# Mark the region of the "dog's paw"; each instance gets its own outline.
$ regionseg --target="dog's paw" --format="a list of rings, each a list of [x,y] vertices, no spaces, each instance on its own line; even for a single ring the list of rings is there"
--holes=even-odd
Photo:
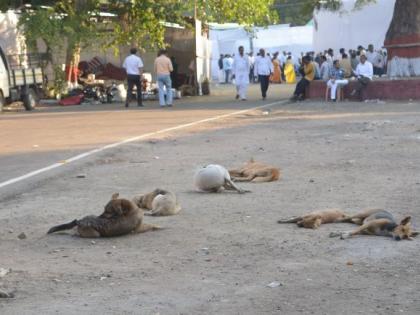
[[[347,239],[351,237],[351,233],[349,232],[342,232],[340,236],[340,239],[345,240],[343,239]]]
[[[330,238],[339,237],[341,237],[341,234],[343,233],[339,232],[331,232],[329,235]]]

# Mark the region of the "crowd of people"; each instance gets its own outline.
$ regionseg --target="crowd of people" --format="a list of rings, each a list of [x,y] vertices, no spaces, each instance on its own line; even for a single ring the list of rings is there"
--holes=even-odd
[[[355,50],[351,50],[347,52],[343,47],[336,56],[332,48],[320,53],[309,52],[297,58],[290,53],[285,51],[281,53],[277,52],[271,55],[261,48],[254,58],[253,52],[246,54],[243,46],[239,46],[237,54],[227,55],[221,55],[218,62],[220,73],[219,81],[229,84],[234,81],[236,88],[236,99],[247,100],[247,86],[251,83],[259,82],[261,90],[261,98],[265,101],[270,83],[286,83],[293,84],[298,80],[291,100],[295,101],[305,99],[305,93],[311,81],[316,80],[324,81],[330,92],[330,97],[333,102],[337,99],[337,90],[348,84],[351,77],[356,79],[357,83],[351,95],[356,95],[362,100],[363,91],[375,76],[382,76],[386,71],[386,52],[381,50],[375,51],[374,46],[370,44],[366,50],[361,45]],[[159,101],[161,107],[171,107],[173,102],[172,91],[174,68],[174,59],[168,58],[166,50],[161,49],[155,61],[154,68],[157,78]],[[122,65],[127,70],[127,79],[128,87],[126,104],[128,108],[134,85],[141,92],[141,80],[143,69],[143,63],[140,57],[136,55],[137,51],[134,47]],[[143,107],[141,93],[137,93],[137,105]]]
[[[218,62],[219,70],[219,81],[228,84],[234,82],[237,88],[236,98],[246,100],[247,84],[259,82],[261,87],[261,95],[264,100],[267,96],[267,91],[270,83],[285,83],[294,84],[299,77],[295,90],[291,100],[304,100],[306,89],[312,80],[323,80],[330,91],[330,97],[332,101],[336,101],[338,89],[349,83],[349,78],[354,77],[357,81],[356,87],[351,94],[356,95],[362,100],[363,90],[375,76],[381,76],[386,73],[386,52],[382,50],[375,50],[371,43],[366,50],[363,46],[347,51],[342,47],[336,55],[332,48],[316,54],[312,52],[304,53],[298,58],[290,52],[283,51],[282,53],[277,52],[273,54],[267,53],[261,48],[255,57],[252,53],[245,54],[243,46],[239,47],[237,55],[221,55]]]

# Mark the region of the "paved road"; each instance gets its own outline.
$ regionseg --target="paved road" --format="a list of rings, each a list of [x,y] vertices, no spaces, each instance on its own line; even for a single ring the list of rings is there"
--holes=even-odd
[[[0,290],[15,292],[15,299],[0,299],[0,314],[224,314],[228,315],[283,314],[354,314],[355,310],[361,314],[420,314],[418,240],[395,242],[391,238],[362,236],[344,241],[329,237],[330,232],[347,231],[356,227],[349,224],[326,224],[315,230],[301,229],[293,225],[275,223],[279,218],[300,215],[310,210],[339,207],[351,214],[364,207],[386,208],[399,220],[410,214],[415,228],[419,223],[420,163],[420,104],[411,102],[333,103],[308,102],[276,105],[268,112],[257,110],[208,124],[213,130],[197,128],[152,142],[133,142],[56,169],[0,190],[0,267],[12,270],[0,280]],[[172,117],[181,122],[227,112],[260,104],[257,98],[246,104],[232,102],[222,95],[210,99],[192,98],[170,112],[153,109],[108,112],[106,108],[89,114],[86,109],[48,109],[37,117],[49,117],[27,132],[47,137],[53,129],[66,133],[61,139],[66,146],[50,139],[43,144],[49,148],[38,155],[30,154],[33,142],[27,142],[28,149],[16,147],[11,155],[22,160],[28,156],[42,166],[74,154],[147,131],[170,126]],[[183,208],[179,215],[167,217],[147,217],[144,221],[163,226],[165,230],[137,235],[92,240],[73,237],[71,232],[44,235],[51,226],[90,214],[98,214],[114,192],[128,199],[158,187],[169,189],[176,193]],[[241,187],[253,191],[248,194],[229,193],[207,194],[195,192],[192,178],[195,169],[208,163],[218,163],[234,168],[250,158],[281,167],[281,180],[272,183],[254,184],[240,183]],[[36,115],[20,113],[15,120],[32,122]],[[3,197],[10,187],[17,193]],[[23,231],[27,239],[18,239]],[[84,126],[95,121],[93,128]],[[16,116],[8,113],[2,119]],[[83,179],[74,175],[87,174]]]
[[[0,184],[55,163],[61,163],[78,154],[114,143],[120,142],[130,138],[210,118],[233,113],[238,111],[279,101],[287,97],[290,92],[290,86],[276,86],[271,89],[271,96],[266,102],[260,101],[258,86],[254,85],[250,90],[250,96],[247,102],[233,100],[233,86],[221,86],[217,88],[212,96],[194,97],[185,98],[176,102],[174,108],[159,109],[157,102],[145,102],[145,108],[130,107],[127,111],[121,104],[101,105],[87,105],[70,107],[46,106],[38,108],[35,112],[7,112],[0,115],[1,136],[0,141],[1,152],[0,157]]]

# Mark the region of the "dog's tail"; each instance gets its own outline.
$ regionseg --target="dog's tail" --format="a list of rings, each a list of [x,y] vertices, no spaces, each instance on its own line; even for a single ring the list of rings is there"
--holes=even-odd
[[[49,234],[59,231],[68,230],[73,228],[78,225],[78,220],[74,220],[69,223],[58,225],[51,228],[50,227],[49,231],[46,233]]]
[[[280,224],[285,223],[296,223],[301,220],[302,220],[302,217],[298,216],[299,217],[293,217],[285,219],[281,219],[276,222]]]

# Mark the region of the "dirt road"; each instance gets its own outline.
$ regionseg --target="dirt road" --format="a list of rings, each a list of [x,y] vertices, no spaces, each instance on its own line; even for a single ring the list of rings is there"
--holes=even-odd
[[[420,314],[420,293],[419,240],[398,242],[382,237],[359,237],[344,241],[327,237],[330,232],[353,229],[349,224],[329,224],[315,231],[275,223],[278,218],[321,208],[338,207],[350,212],[370,206],[384,207],[393,212],[398,219],[410,214],[419,227],[420,154],[420,103],[328,103],[305,102],[296,104],[274,105],[269,111],[258,110],[159,136],[152,140],[132,142],[88,157],[3,190],[0,212],[0,267],[12,270],[0,280],[0,290],[14,291],[15,299],[0,299],[0,314],[292,314]],[[44,235],[50,226],[89,214],[99,214],[114,191],[128,198],[158,187],[170,189],[177,193],[184,210],[177,216],[145,219],[166,228],[160,231],[109,239],[81,239],[68,234]],[[240,185],[253,193],[241,195],[233,193],[207,194],[195,192],[192,183],[193,172],[199,167],[209,163],[218,163],[230,167],[237,166],[251,157],[281,167],[283,176],[279,182]],[[116,142],[110,129],[107,134],[98,135],[94,145]],[[131,136],[129,126],[124,133],[118,137]],[[61,149],[53,147],[46,157]],[[26,234],[26,239],[17,239],[21,232]],[[256,95],[251,105],[258,105]],[[19,149],[12,154],[24,155]],[[82,150],[92,148],[81,145]]]

